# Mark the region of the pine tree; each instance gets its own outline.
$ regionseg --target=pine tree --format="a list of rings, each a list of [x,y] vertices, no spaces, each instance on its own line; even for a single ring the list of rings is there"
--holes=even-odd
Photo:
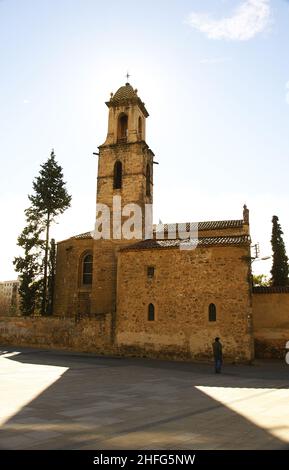
[[[52,241],[50,246],[50,228],[56,217],[61,214],[70,206],[71,198],[66,189],[61,166],[57,165],[53,149],[47,162],[42,165],[38,176],[33,182],[33,187],[34,193],[28,196],[31,203],[30,207],[25,211],[27,224],[22,233],[18,239],[18,245],[24,249],[24,256],[20,256],[14,259],[15,268],[20,274],[20,287],[19,291],[21,300],[21,307],[24,315],[30,315],[40,310],[42,315],[48,314],[52,314],[52,304],[53,288],[55,268],[55,241]],[[45,234],[45,239],[41,239],[43,234]]]
[[[271,279],[271,286],[284,286],[288,285],[288,259],[286,255],[286,251],[285,246],[282,235],[283,235],[283,232],[277,216],[273,216],[272,223],[273,224],[271,242],[273,254],[273,263],[271,271],[272,278]]]
[[[71,198],[65,187],[66,184],[63,180],[63,174],[61,166],[56,163],[54,150],[52,150],[50,157],[42,166],[38,177],[34,180],[33,184],[34,194],[29,196],[32,209],[45,226],[45,241],[43,265],[43,282],[42,305],[41,311],[44,316],[47,313],[48,275],[50,231],[50,227],[56,217],[64,212],[70,206]]]

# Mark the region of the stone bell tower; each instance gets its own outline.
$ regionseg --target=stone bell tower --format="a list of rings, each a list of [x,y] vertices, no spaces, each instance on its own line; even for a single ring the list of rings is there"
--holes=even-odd
[[[99,156],[97,190],[97,203],[107,205],[112,211],[113,205],[113,196],[120,196],[122,207],[128,204],[136,204],[145,216],[145,204],[153,204],[153,159],[154,155],[146,143],[146,119],[149,115],[144,104],[133,87],[128,82],[114,94],[106,104],[109,108],[108,131],[106,141],[99,148]],[[144,239],[144,229],[138,238]],[[124,215],[121,222],[125,221]]]
[[[111,95],[111,99],[105,104],[109,107],[108,131],[106,140],[99,148],[97,187],[97,219],[100,210],[98,205],[104,205],[109,211],[110,236],[104,239],[94,238],[93,259],[93,285],[91,297],[92,303],[92,312],[97,313],[114,312],[116,308],[117,256],[119,248],[145,238],[145,218],[148,214],[148,205],[152,205],[153,199],[153,161],[154,155],[148,146],[145,139],[146,133],[146,119],[149,115],[144,104],[133,87],[128,82],[115,93]],[[137,236],[128,239],[123,229],[125,222],[129,222],[131,218],[130,208],[132,204],[137,207],[142,221]],[[120,215],[121,226],[117,233],[117,238],[113,228],[115,218]],[[121,202],[121,211],[115,211],[115,199]],[[150,214],[151,226],[152,228],[152,214]],[[123,211],[126,206],[127,210]]]

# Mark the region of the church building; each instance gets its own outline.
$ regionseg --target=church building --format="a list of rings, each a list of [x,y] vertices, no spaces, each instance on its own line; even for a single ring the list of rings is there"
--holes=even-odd
[[[249,210],[244,206],[242,217],[237,220],[205,221],[194,224],[197,229],[197,241],[193,247],[186,246],[187,240],[167,224],[152,225],[150,209],[153,199],[154,154],[146,142],[146,120],[149,114],[137,91],[128,82],[114,93],[106,104],[109,110],[107,139],[99,148],[97,183],[97,207],[106,207],[108,211],[102,225],[107,224],[109,236],[97,237],[96,230],[71,237],[58,243],[57,254],[54,308],[54,316],[82,318],[91,317],[110,319],[111,342],[118,354],[190,360],[212,357],[212,342],[216,336],[220,337],[224,345],[224,355],[236,362],[244,362],[252,360],[254,356],[252,321],[251,255],[250,250]],[[130,217],[130,208],[137,205],[141,215],[141,225],[134,238],[127,237],[122,229]],[[127,212],[117,209],[115,201],[121,201],[121,207],[128,207]],[[181,225],[189,232],[192,223]],[[115,231],[116,217],[120,222]]]

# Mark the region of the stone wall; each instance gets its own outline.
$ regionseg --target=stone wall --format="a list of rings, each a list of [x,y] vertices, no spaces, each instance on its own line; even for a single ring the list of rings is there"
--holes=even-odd
[[[81,260],[83,255],[87,252],[93,250],[93,240],[89,238],[82,239],[72,238],[59,243],[58,242],[57,249],[56,276],[55,283],[54,310],[54,314],[58,316],[73,316],[79,312],[79,301],[81,301],[81,296],[84,295],[90,300],[91,292],[91,286],[82,286],[81,279]]]
[[[248,254],[248,247],[227,247],[198,248],[192,251],[182,251],[175,249],[124,251],[119,253],[118,264],[117,309],[116,338],[119,349],[123,354],[181,359],[206,359],[212,357],[212,340],[219,335],[224,345],[224,359],[232,361],[250,361],[254,356],[251,326],[251,296],[248,280],[248,263],[245,258]],[[217,308],[217,322],[209,322],[208,311],[210,303],[214,303]],[[155,321],[148,321],[148,307],[151,302],[155,307]],[[154,266],[156,275],[151,279],[147,277],[147,266]]]
[[[76,315],[79,313],[91,315],[115,312],[116,306],[116,291],[117,253],[120,247],[135,243],[135,240],[130,241],[124,240],[95,240],[91,238],[81,238],[78,236],[58,243],[57,248],[56,279],[55,283],[54,310],[54,315],[67,317]],[[92,285],[82,285],[82,262],[84,255],[88,253],[93,254],[93,270]]]
[[[255,345],[256,357],[263,358],[285,358],[285,346],[287,341],[289,341],[289,288],[272,288],[254,288],[253,297],[253,318]]]
[[[111,315],[101,315],[94,318],[82,318],[78,317],[72,318],[46,317],[0,317],[0,339],[1,345],[19,345],[35,347],[40,347],[64,349],[101,354],[109,354],[113,353],[111,330]]]

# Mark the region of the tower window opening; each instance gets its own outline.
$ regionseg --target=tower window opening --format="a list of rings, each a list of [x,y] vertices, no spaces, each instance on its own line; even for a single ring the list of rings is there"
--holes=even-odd
[[[121,114],[118,121],[118,131],[117,138],[118,142],[125,142],[127,141],[128,133],[128,116],[125,114]]]
[[[116,189],[121,189],[122,187],[122,163],[119,161],[117,161],[114,166],[114,175],[113,188]]]
[[[142,135],[142,119],[143,118],[139,117],[138,122],[138,139],[141,140],[142,140],[143,136]]]

